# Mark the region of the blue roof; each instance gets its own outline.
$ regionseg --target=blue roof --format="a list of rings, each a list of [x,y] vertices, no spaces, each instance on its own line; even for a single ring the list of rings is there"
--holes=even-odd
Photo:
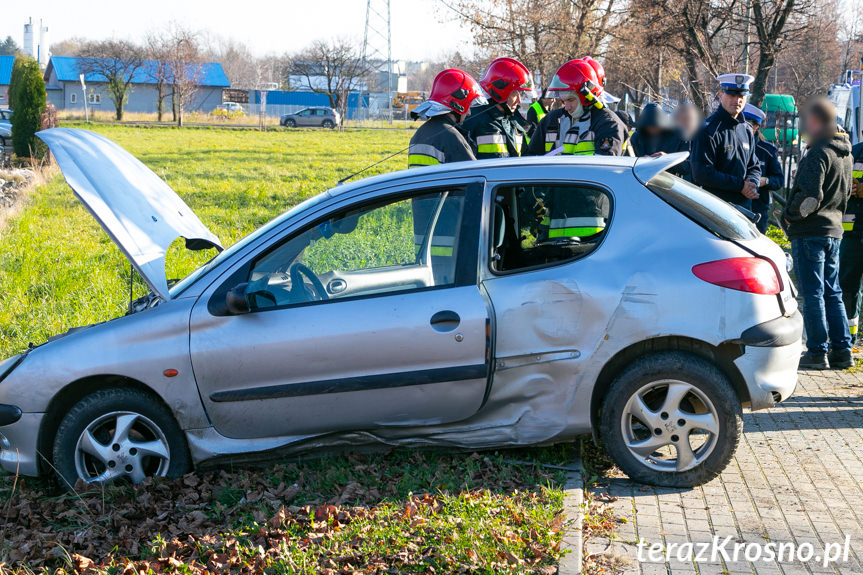
[[[0,56],[0,85],[7,85],[10,83],[11,73],[14,61],[14,56]]]
[[[83,58],[73,57],[56,57],[52,56],[48,66],[53,68],[59,82],[78,82],[80,73],[80,62]],[[230,83],[220,63],[214,62],[202,63],[202,72],[199,85],[217,87],[229,87]],[[143,66],[133,73],[132,84],[143,84],[154,83],[155,71],[158,62],[152,60],[145,60]],[[88,73],[85,79],[89,82],[106,82],[104,76],[97,73]],[[0,71],[2,71],[2,65],[0,65]]]

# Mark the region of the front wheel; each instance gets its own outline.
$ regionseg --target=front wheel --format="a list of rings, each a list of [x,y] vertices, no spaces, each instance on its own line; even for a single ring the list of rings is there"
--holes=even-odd
[[[742,410],[740,402],[728,379],[714,364],[696,355],[680,352],[666,352],[640,359],[624,370],[612,384],[602,406],[600,434],[610,456],[625,473],[637,481],[666,487],[691,487],[705,483],[717,476],[728,464],[736,449],[742,433]]]
[[[53,449],[53,461],[58,479],[64,487],[71,489],[79,478],[87,483],[101,482],[106,483],[121,479],[139,483],[147,477],[179,477],[190,468],[190,459],[184,435],[168,409],[153,396],[140,390],[124,388],[113,388],[96,392],[80,400],[63,418],[56,433]]]
[[[296,122],[292,119],[286,119],[283,125],[287,128],[292,128],[296,127]]]

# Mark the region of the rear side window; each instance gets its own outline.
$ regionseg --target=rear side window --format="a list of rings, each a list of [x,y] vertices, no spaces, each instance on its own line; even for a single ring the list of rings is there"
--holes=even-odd
[[[666,202],[692,220],[716,235],[729,240],[745,240],[757,238],[759,233],[755,225],[733,206],[701,188],[672,175],[663,172],[653,177],[647,184],[648,188]]]
[[[602,190],[584,185],[540,183],[535,185],[529,184],[509,185],[496,188],[491,235],[491,268],[493,272],[503,273],[563,262],[583,257],[596,249],[604,236],[611,218],[612,204],[610,196]]]

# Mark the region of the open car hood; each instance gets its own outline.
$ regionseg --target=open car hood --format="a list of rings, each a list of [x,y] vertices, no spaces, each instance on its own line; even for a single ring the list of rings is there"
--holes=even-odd
[[[180,237],[184,238],[188,249],[196,250],[214,247],[221,250],[220,240],[199,219],[179,196],[157,175],[125,150],[105,137],[87,130],[63,128],[53,128],[37,134],[48,146],[74,193],[128,258],[156,295],[167,301],[170,297],[165,267],[165,256],[171,243]]]

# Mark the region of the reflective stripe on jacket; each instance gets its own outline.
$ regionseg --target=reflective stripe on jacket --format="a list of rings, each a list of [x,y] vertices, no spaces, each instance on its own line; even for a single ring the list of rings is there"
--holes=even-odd
[[[408,163],[410,168],[464,161],[475,160],[476,157],[473,150],[461,129],[455,122],[451,113],[431,118],[421,125],[411,139],[408,152]]]
[[[862,224],[855,227],[856,219],[859,218],[863,221],[863,199],[852,194],[849,199],[845,214],[843,216],[842,226],[844,231],[854,231],[858,234],[863,226]],[[853,159],[852,174],[853,179],[859,181],[863,181],[863,141],[853,146],[851,154]]]
[[[582,155],[622,155],[623,145],[627,138],[626,128],[617,116],[606,108],[594,109],[590,111],[589,122],[571,121],[571,125],[563,139],[564,153]],[[525,155],[543,155],[556,148],[561,128],[561,119],[567,118],[565,124],[570,124],[569,116],[562,107],[548,113],[539,124],[531,140]],[[585,124],[589,129],[584,130]]]
[[[514,113],[494,102],[471,109],[471,114],[464,122],[464,128],[477,147],[477,159],[486,159],[512,157],[517,157],[521,155],[524,136],[527,130],[526,121],[516,112]]]

